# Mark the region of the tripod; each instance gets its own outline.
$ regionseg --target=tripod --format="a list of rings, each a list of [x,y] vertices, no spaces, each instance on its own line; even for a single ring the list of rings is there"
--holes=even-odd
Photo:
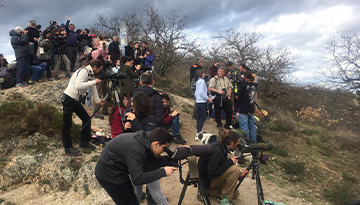
[[[113,91],[115,96],[115,102],[116,102],[119,109],[120,118],[122,119],[123,115],[121,111],[120,102],[120,95],[117,89],[117,79],[111,79],[112,81],[112,85],[108,92],[104,98],[105,101],[110,101],[111,92]],[[93,113],[90,117],[90,118],[85,124],[78,134],[77,135],[73,140],[72,142],[74,143],[80,135],[81,133],[88,123],[90,123],[92,118],[95,116],[99,109],[100,109],[101,105],[98,105],[94,112]],[[124,129],[124,122],[121,120],[123,127]]]
[[[257,151],[255,152],[251,152],[251,154],[253,157],[251,164],[249,165],[247,169],[249,170],[252,168],[253,168],[252,177],[253,180],[256,179],[257,195],[258,201],[258,205],[263,205],[264,201],[264,197],[261,182],[259,172],[258,160],[260,160],[261,163],[266,164],[266,163],[264,160],[259,159],[262,157],[262,154],[259,158],[258,156],[259,152]],[[237,185],[235,191],[236,191],[244,179],[245,177],[244,175],[240,180],[239,178],[239,182]]]

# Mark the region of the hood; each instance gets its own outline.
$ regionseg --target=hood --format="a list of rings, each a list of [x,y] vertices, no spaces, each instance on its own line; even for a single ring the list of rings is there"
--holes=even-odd
[[[150,131],[145,131],[141,130],[136,132],[135,133],[134,138],[145,146],[149,151],[151,150],[150,143]]]
[[[21,34],[16,33],[14,29],[12,29],[9,33],[10,36],[21,36]]]

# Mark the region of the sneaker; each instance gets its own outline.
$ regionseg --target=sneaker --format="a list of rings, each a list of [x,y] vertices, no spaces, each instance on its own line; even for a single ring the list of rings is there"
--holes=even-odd
[[[49,77],[51,78],[47,78],[48,81],[53,81],[53,78]]]
[[[24,83],[19,83],[14,86],[16,87],[26,87],[28,85]]]
[[[176,135],[174,137],[174,142],[177,144],[185,145],[187,141],[182,138],[180,134]]]
[[[200,193],[199,191],[197,195],[197,200],[201,202],[203,202],[203,198]]]
[[[221,123],[217,123],[217,127],[219,128],[223,128],[223,124]]]
[[[96,148],[96,147],[92,145],[88,142],[80,142],[79,147],[80,148],[86,148],[91,150],[95,150]]]
[[[79,155],[80,153],[80,151],[79,150],[74,148],[75,147],[71,147],[69,148],[65,148],[65,154],[72,155]]]
[[[217,204],[221,205],[219,204],[221,204],[222,199],[223,198],[219,197],[216,203]],[[230,205],[235,205],[235,203],[234,203],[230,200],[228,200]]]
[[[93,117],[100,119],[104,119],[104,116],[100,115],[96,115]]]
[[[60,77],[57,75],[55,75],[54,78],[56,80],[60,80]]]
[[[40,83],[41,83],[45,80],[41,79],[37,79],[36,81]]]
[[[65,76],[68,78],[71,78],[71,74],[69,73],[68,72]]]
[[[33,85],[35,82],[31,80],[30,81],[29,79],[28,84]]]

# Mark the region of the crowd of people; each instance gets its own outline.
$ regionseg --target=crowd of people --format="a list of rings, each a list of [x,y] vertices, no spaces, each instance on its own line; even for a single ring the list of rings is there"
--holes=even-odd
[[[180,113],[170,106],[171,100],[169,95],[153,88],[154,83],[152,71],[154,70],[153,62],[155,57],[146,41],[141,48],[139,42],[129,42],[122,56],[117,35],[113,36],[111,42],[105,41],[102,35],[98,36],[89,33],[88,29],[76,29],[67,16],[67,21],[59,26],[53,19],[43,32],[40,25],[36,25],[36,20],[30,20],[27,28],[16,27],[9,32],[17,63],[16,87],[21,87],[43,81],[59,80],[61,69],[70,80],[61,100],[63,107],[63,117],[62,138],[65,154],[74,155],[80,154],[79,149],[75,148],[70,134],[73,112],[82,120],[82,127],[79,148],[96,149],[90,142],[91,130],[91,118],[82,105],[85,103],[92,108],[95,118],[104,119],[104,115],[109,115],[109,123],[112,139],[103,150],[95,169],[96,178],[117,204],[138,204],[147,194],[148,204],[169,204],[161,189],[159,178],[169,176],[177,170],[177,163],[166,157],[159,155],[172,143],[188,146],[180,133]],[[199,174],[210,194],[221,199],[226,196],[230,201],[238,196],[235,189],[236,181],[247,174],[247,170],[241,171],[237,165],[237,157],[228,158],[227,153],[235,150],[240,141],[241,135],[233,131],[233,118],[237,118],[239,128],[246,132],[245,139],[247,144],[256,143],[256,129],[254,115],[257,84],[256,75],[243,63],[236,69],[234,63],[228,62],[222,68],[219,61],[214,61],[209,71],[210,80],[206,79],[207,74],[203,68],[204,58],[196,58],[195,63],[190,69],[190,85],[195,97],[193,116],[196,120],[196,135],[202,132],[207,116],[214,116],[219,132],[219,140],[213,144],[214,150],[213,156],[199,159]],[[124,77],[116,82],[119,91],[117,95],[119,102],[113,102],[109,112],[109,99],[104,98],[109,92],[109,82],[99,76],[114,72]],[[7,60],[0,54],[1,67],[7,66]],[[147,185],[146,193],[142,192],[143,183]],[[134,86],[137,78],[140,86]],[[28,80],[25,76],[30,73]],[[172,135],[168,132],[171,127]],[[225,125],[221,122],[225,118]]]

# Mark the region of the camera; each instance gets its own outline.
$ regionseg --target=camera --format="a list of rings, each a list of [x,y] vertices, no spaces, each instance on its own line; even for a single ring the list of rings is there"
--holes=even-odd
[[[127,120],[126,114],[129,113],[133,113],[133,109],[127,109],[125,110],[124,111],[124,115],[122,116],[124,116],[122,120],[124,123],[129,122],[131,121],[129,120]]]
[[[248,146],[244,146],[240,144],[238,146],[239,151],[242,153],[249,153],[261,151],[267,151],[272,150],[274,146],[272,142],[267,142],[269,143],[261,143],[251,144]]]

